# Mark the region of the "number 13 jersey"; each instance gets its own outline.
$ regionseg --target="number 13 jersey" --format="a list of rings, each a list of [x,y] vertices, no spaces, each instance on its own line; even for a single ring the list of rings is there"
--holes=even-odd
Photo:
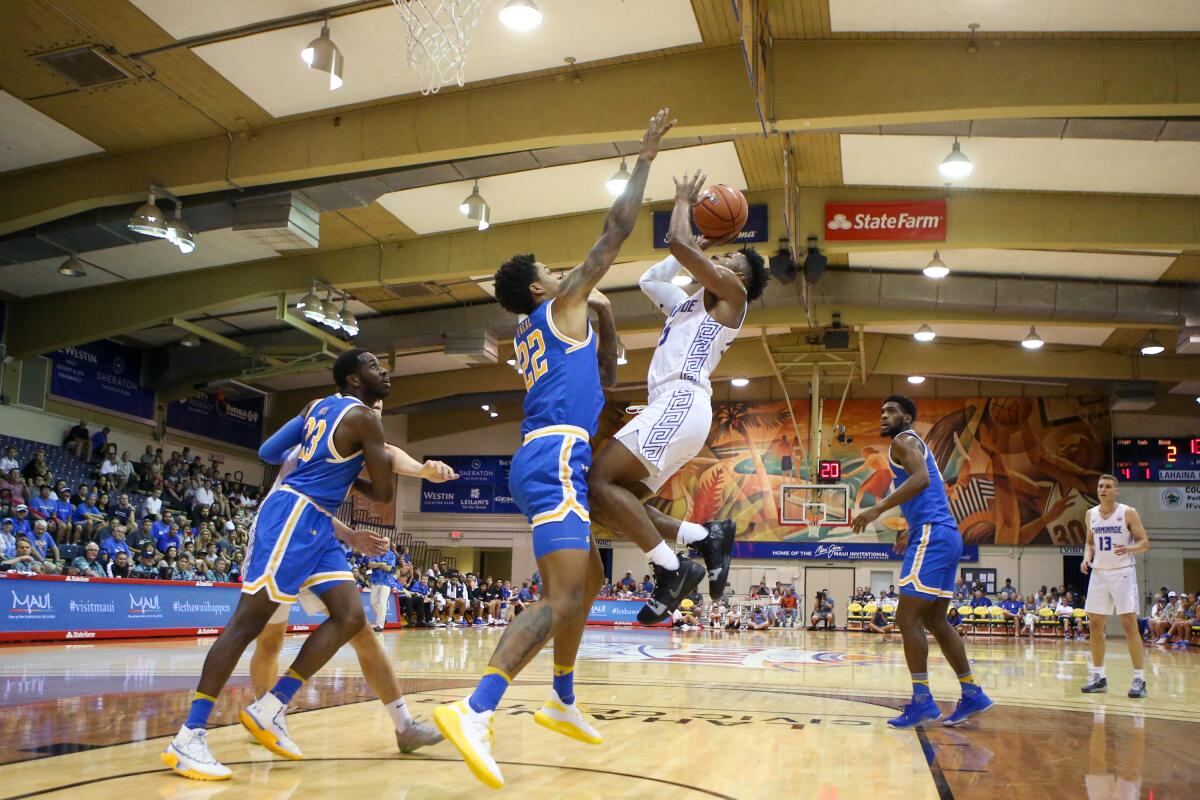
[[[521,431],[523,437],[532,431],[552,426],[570,426],[581,429],[590,437],[594,436],[604,401],[599,374],[596,337],[589,323],[586,338],[577,341],[563,334],[554,324],[552,300],[538,306],[531,315],[518,324],[514,341],[518,371],[522,374],[527,392],[524,402],[524,419]]]
[[[1128,507],[1124,504],[1117,504],[1115,511],[1107,518],[1101,515],[1099,506],[1089,509],[1088,516],[1092,539],[1093,551],[1092,569],[1119,569],[1135,565],[1135,560],[1132,554],[1119,555],[1115,554],[1115,547],[1119,545],[1127,547],[1133,544],[1133,538],[1127,524],[1125,516]]]

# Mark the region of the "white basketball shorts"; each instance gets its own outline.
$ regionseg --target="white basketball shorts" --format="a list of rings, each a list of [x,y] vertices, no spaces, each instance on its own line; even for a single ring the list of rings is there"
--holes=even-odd
[[[1090,613],[1106,615],[1136,613],[1139,607],[1135,567],[1129,566],[1117,569],[1093,569],[1090,574],[1085,610]]]
[[[682,467],[702,450],[708,437],[712,417],[711,396],[702,389],[686,381],[676,381],[664,386],[641,412],[621,429],[614,437],[639,458],[648,471],[648,477],[642,481],[651,491],[656,492]]]
[[[328,611],[322,600],[309,589],[303,589],[299,592],[298,600],[305,612],[311,615],[327,615]],[[287,623],[292,603],[280,603],[267,624]]]

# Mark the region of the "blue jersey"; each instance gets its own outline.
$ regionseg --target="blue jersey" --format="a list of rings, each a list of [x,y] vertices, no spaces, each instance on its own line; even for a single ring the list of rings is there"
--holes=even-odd
[[[897,436],[911,436],[916,440],[924,454],[930,484],[921,492],[906,502],[901,504],[901,511],[907,522],[909,531],[919,531],[924,525],[945,526],[957,529],[957,524],[950,510],[942,476],[931,451],[915,432],[906,429]],[[899,486],[910,476],[891,455],[889,447],[889,458],[895,477],[894,485]]]
[[[364,460],[361,450],[344,455],[337,452],[334,442],[334,435],[339,422],[350,409],[362,403],[357,398],[335,394],[318,401],[309,411],[305,418],[297,465],[283,480],[283,484],[306,496],[330,513],[335,513],[363,468]]]
[[[589,437],[595,434],[599,416],[604,404],[597,359],[596,337],[589,324],[587,336],[583,341],[573,340],[557,330],[552,319],[552,300],[538,306],[530,316],[518,324],[514,341],[518,371],[523,375],[527,393],[524,403],[524,420],[521,431],[523,436],[531,431],[557,425],[572,426],[586,431]]]

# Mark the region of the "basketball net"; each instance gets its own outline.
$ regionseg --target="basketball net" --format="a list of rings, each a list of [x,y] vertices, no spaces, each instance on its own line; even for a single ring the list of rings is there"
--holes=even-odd
[[[407,65],[419,78],[423,95],[437,93],[442,86],[452,83],[462,86],[466,59],[472,37],[484,9],[491,0],[392,0],[407,28]]]
[[[810,538],[819,538],[820,528],[825,519],[826,507],[824,503],[804,503],[804,517],[808,534]]]

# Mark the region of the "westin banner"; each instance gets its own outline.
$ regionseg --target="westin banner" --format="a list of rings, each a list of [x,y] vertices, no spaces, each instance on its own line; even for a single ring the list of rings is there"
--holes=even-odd
[[[125,346],[109,340],[101,340],[45,354],[52,362],[50,394],[62,399],[153,422],[155,409],[155,396],[152,390],[141,385],[141,352],[135,348]]]
[[[261,443],[265,405],[265,397],[255,397],[233,400],[227,400],[217,394],[201,393],[178,402],[170,403],[167,408],[167,427],[182,432],[250,449],[257,449]]]
[[[480,514],[519,514],[520,510],[513,501],[508,485],[511,456],[488,455],[484,456],[446,456],[430,455],[428,459],[443,461],[454,469],[460,477],[457,481],[439,484],[422,481],[420,511],[425,512]]]

